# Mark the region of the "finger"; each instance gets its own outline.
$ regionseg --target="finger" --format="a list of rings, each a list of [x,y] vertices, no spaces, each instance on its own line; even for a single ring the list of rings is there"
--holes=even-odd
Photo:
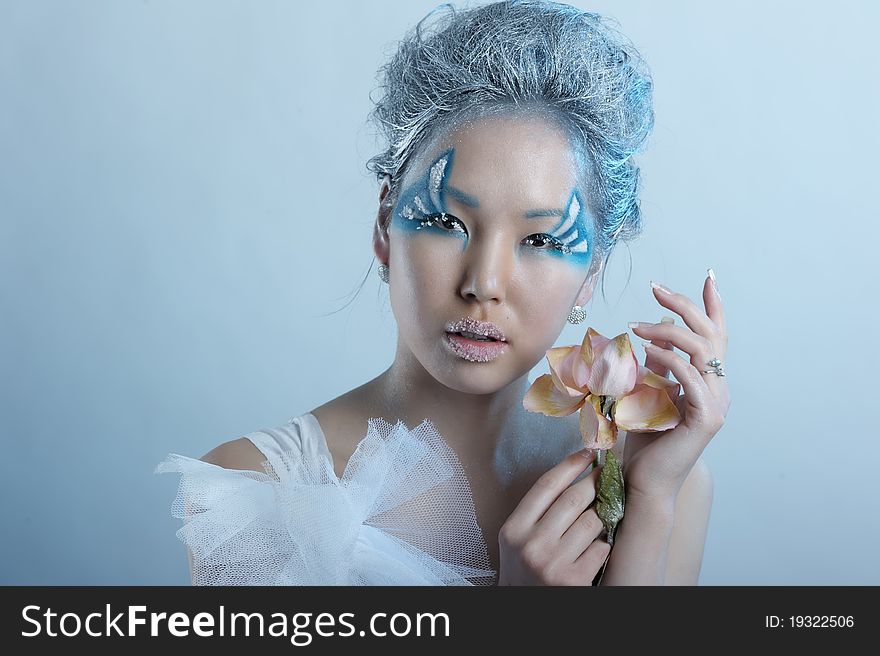
[[[595,467],[585,478],[570,486],[555,500],[536,524],[536,531],[549,540],[557,540],[565,533],[594,500],[596,495],[596,485],[601,467]]]
[[[655,323],[639,322],[630,325],[634,333],[644,339],[650,340],[657,345],[667,344],[688,354],[691,358],[691,363],[696,366],[700,366],[713,357],[717,349],[710,340],[698,335],[688,328],[675,326],[668,323]]]
[[[669,370],[662,362],[658,362],[653,355],[646,352],[646,363],[650,361],[655,367],[654,371],[660,375],[668,378]],[[655,345],[666,350],[671,352],[674,351],[673,345],[669,342],[665,340],[651,340]],[[674,325],[675,321],[674,317],[666,316],[661,317],[661,324],[667,324]]]
[[[699,308],[690,298],[683,294],[674,292],[651,280],[653,292],[656,299],[660,304],[681,316],[687,326],[695,333],[710,340],[716,337],[718,333],[718,328],[703,309]]]
[[[572,571],[576,579],[588,581],[587,585],[591,585],[593,580],[608,557],[611,551],[611,547],[605,539],[596,539],[589,546],[575,561],[572,566]]]
[[[677,381],[682,385],[685,399],[685,417],[704,418],[708,419],[716,410],[714,397],[701,373],[691,364],[678,355],[652,345],[643,343],[646,350],[654,352],[658,359],[666,364]]]
[[[534,526],[558,497],[587,467],[595,459],[596,451],[583,449],[568,456],[555,466],[543,474],[526,493],[506,522],[511,531],[518,532],[527,530]]]
[[[686,338],[687,346],[676,339],[676,346],[690,356],[689,360],[691,364],[700,373],[708,388],[714,396],[721,404],[725,417],[730,404],[730,395],[726,378],[716,375],[711,368],[710,362],[713,358],[724,355],[724,351],[710,344],[700,347],[696,345],[703,339],[696,336],[690,331],[686,333],[695,337],[698,342]],[[665,367],[665,360],[661,362],[651,349],[646,349],[646,365],[658,374],[661,367]],[[646,336],[650,333],[661,331],[651,329],[659,326],[655,324],[647,324],[648,330],[632,329],[639,335]],[[681,402],[675,403],[681,412],[683,406]],[[663,376],[667,373],[669,369],[664,369]],[[672,351],[671,346],[663,350]],[[656,346],[657,340],[651,342]],[[669,345],[672,342],[661,342]]]
[[[590,507],[581,514],[571,525],[560,538],[560,557],[565,562],[573,563],[601,534],[604,529],[604,525],[598,516],[594,507]]]
[[[717,327],[720,333],[726,336],[726,324],[723,306],[720,295],[717,289],[717,281],[713,270],[710,267],[707,271],[708,275],[703,287],[703,300],[707,315]]]
[[[649,339],[657,346],[671,351],[673,348],[669,343],[657,337],[651,337],[640,330],[644,326],[650,326],[655,325],[642,322],[630,322],[628,325],[633,332],[641,337]],[[646,353],[645,366],[656,374],[667,378],[669,371],[663,363],[657,361],[651,353]],[[664,316],[661,320],[661,324],[674,324],[674,317]]]
[[[669,351],[675,350],[672,344],[665,340],[651,340],[654,344]],[[669,316],[665,316],[661,318],[661,324],[675,325],[675,319]],[[666,369],[666,373],[668,374],[668,369]]]
[[[707,278],[704,282],[703,295],[704,304],[708,315],[718,327],[719,335],[718,341],[713,344],[712,350],[705,363],[694,363],[705,376],[709,387],[722,404],[723,412],[725,417],[730,404],[730,396],[726,378],[713,373],[709,361],[715,358],[721,359],[723,368],[726,359],[727,343],[727,336],[723,304],[717,290],[717,282],[713,271],[710,267],[707,271]],[[705,367],[700,367],[700,364],[705,364]]]

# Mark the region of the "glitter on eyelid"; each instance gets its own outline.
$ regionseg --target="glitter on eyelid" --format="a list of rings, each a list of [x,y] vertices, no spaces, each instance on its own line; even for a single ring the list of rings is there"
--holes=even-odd
[[[419,196],[415,196],[413,200],[420,212],[424,214],[430,214],[430,210],[427,208],[422,200]]]
[[[454,149],[449,149],[440,155],[428,168],[421,178],[403,192],[396,214],[403,222],[399,225],[409,231],[417,231],[427,228],[433,228],[449,235],[467,235],[466,231],[450,229],[446,224],[445,190],[447,178],[451,171],[454,159]]]
[[[433,193],[438,193],[442,184],[443,178],[448,160],[448,156],[444,156],[432,165],[430,172],[429,190]]]
[[[430,167],[428,185],[429,198],[433,205],[443,211],[445,211],[445,204],[442,195],[443,185],[450,156],[450,151],[443,155]]]

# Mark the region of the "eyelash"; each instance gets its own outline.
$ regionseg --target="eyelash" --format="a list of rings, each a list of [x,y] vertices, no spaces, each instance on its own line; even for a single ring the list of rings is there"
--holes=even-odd
[[[454,221],[463,227],[460,220],[453,216],[445,213],[435,213],[426,216],[422,219],[418,221],[419,224],[416,229],[419,229],[432,226],[437,223],[441,224],[445,229],[446,225],[446,221]],[[453,232],[465,232],[463,229],[459,231],[453,230]]]
[[[551,244],[554,249],[566,254],[570,254],[571,252],[570,248],[551,235],[548,235],[544,233],[538,233],[535,235],[529,235],[526,239],[531,239],[535,237],[539,238],[541,242],[540,245]]]
[[[439,224],[445,229],[448,221],[454,222],[461,226],[463,230],[452,230],[452,232],[465,232],[461,221],[452,215],[445,213],[435,213],[427,216],[419,222],[417,229],[428,227]],[[550,243],[554,249],[568,255],[572,250],[554,237],[545,233],[536,233],[525,238],[528,240],[540,241],[536,246],[541,250],[546,250],[539,247]]]

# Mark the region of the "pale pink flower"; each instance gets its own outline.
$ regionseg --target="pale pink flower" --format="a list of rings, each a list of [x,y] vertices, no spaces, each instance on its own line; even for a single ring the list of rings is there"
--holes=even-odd
[[[678,396],[679,383],[659,375],[638,363],[627,333],[608,339],[589,327],[581,345],[551,348],[546,354],[551,373],[539,376],[526,393],[523,403],[526,410],[552,416],[566,416],[580,409],[580,428],[585,446],[594,449],[610,449],[616,442],[618,428],[628,431],[651,432],[668,430],[680,423],[681,417],[672,399]]]

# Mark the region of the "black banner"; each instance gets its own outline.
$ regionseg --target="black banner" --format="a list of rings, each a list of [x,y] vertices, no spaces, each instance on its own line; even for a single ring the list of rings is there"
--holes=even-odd
[[[340,649],[365,648],[404,652],[484,645],[521,651],[561,646],[582,649],[625,649],[637,646],[688,652],[699,646],[701,651],[755,645],[855,646],[879,633],[875,599],[878,587],[843,587],[541,588],[354,588],[344,587],[248,588],[132,587],[0,587],[0,623],[5,653],[20,653],[29,647],[46,654],[83,646],[93,653],[115,653],[129,645],[186,650],[221,647],[220,642],[259,649],[261,653],[319,652],[339,653]]]

